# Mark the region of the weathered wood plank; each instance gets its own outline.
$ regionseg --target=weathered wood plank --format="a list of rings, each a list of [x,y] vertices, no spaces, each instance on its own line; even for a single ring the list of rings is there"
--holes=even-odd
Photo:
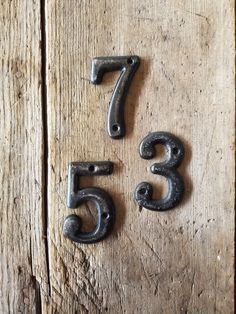
[[[233,156],[234,142],[234,76],[233,1],[142,1],[76,1],[62,1],[48,0],[47,13],[48,35],[48,115],[49,137],[49,236],[50,282],[52,289],[51,302],[47,310],[56,313],[233,313],[234,197],[234,161]],[[115,161],[116,169],[112,177],[100,177],[84,182],[105,188],[113,196],[117,209],[117,220],[114,232],[107,240],[95,245],[76,245],[62,236],[63,219],[73,211],[67,208],[65,202],[67,186],[67,166],[70,161],[109,160]],[[148,169],[152,162],[141,160],[137,152],[139,142],[149,132],[159,130],[173,132],[185,142],[186,156],[182,171],[187,187],[186,200],[175,210],[163,213],[150,212],[144,209],[140,210],[133,200],[134,187],[142,180],[149,180],[155,184],[156,190],[162,180],[151,175]],[[95,87],[89,83],[91,59],[96,56],[137,54],[143,59],[131,87],[126,106],[126,118],[128,133],[124,140],[117,141],[111,140],[106,133],[107,110],[116,75],[107,75],[104,84]]]
[[[43,183],[42,167],[43,157],[42,101],[41,92],[41,54],[40,1],[14,0],[13,1],[0,1],[0,27],[1,31],[0,40],[1,69],[0,74],[0,147],[0,162],[1,166],[0,175],[1,190],[0,197],[0,313],[35,313],[40,310],[41,296],[47,295],[47,278],[44,236]]]

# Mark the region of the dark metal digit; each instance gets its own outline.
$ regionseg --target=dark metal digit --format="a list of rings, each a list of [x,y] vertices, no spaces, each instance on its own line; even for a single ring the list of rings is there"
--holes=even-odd
[[[140,156],[144,159],[152,159],[155,155],[155,145],[160,144],[164,145],[166,149],[167,158],[164,162],[158,163],[154,163],[151,167],[151,172],[154,174],[158,174],[163,176],[167,178],[168,182],[168,193],[166,197],[162,199],[158,200],[152,199],[153,189],[151,185],[147,182],[143,182],[139,184],[136,188],[135,193],[135,198],[139,205],[146,208],[150,210],[159,211],[164,211],[172,208],[179,204],[183,197],[184,191],[184,183],[182,178],[176,169],[181,163],[183,159],[184,155],[184,148],[181,142],[178,138],[171,134],[166,132],[154,132],[145,137],[141,143],[139,149]]]
[[[121,71],[121,73],[113,92],[110,103],[108,115],[108,132],[110,137],[114,139],[122,138],[125,134],[124,108],[126,96],[133,77],[139,66],[140,60],[138,56],[132,55],[133,56],[103,57],[98,57],[93,59],[92,63],[91,82],[94,84],[99,84],[102,82],[103,76],[106,72]]]
[[[111,197],[103,189],[95,187],[91,187],[80,189],[79,186],[79,177],[82,176],[108,175],[112,173],[113,168],[113,164],[108,161],[101,162],[73,162],[69,164],[68,189],[67,204],[69,208],[76,208],[85,202],[92,201],[95,205],[98,211],[98,221],[95,230],[88,232],[80,232],[82,222],[80,217],[74,214],[66,217],[63,229],[64,235],[76,242],[89,244],[90,243],[94,243],[102,240],[111,230],[114,224],[115,216],[115,207]]]

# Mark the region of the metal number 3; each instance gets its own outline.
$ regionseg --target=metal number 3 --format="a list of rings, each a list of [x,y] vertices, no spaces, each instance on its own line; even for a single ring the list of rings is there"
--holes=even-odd
[[[99,84],[102,82],[103,76],[106,72],[121,71],[121,73],[113,92],[110,104],[108,115],[108,133],[111,138],[115,139],[122,138],[125,134],[124,108],[125,100],[129,87],[133,77],[139,66],[140,61],[138,56],[120,56],[118,57],[98,57],[93,59],[92,63],[91,82],[94,84]]]
[[[112,163],[108,161],[101,162],[74,162],[69,164],[68,189],[67,206],[70,208],[76,208],[83,203],[91,200],[95,205],[98,211],[98,221],[95,230],[88,232],[81,232],[81,218],[74,214],[66,217],[64,224],[63,231],[65,235],[72,240],[79,243],[94,243],[103,239],[111,230],[113,226],[115,217],[115,208],[112,200],[108,193],[103,190],[103,189],[95,187],[91,187],[80,189],[79,186],[79,177],[82,176],[108,175],[112,173],[113,167]]]
[[[154,174],[158,174],[163,176],[167,178],[168,182],[168,193],[166,197],[162,199],[158,200],[152,199],[153,189],[151,185],[147,182],[143,182],[139,184],[136,188],[135,193],[135,198],[139,205],[144,207],[150,210],[159,211],[164,211],[172,208],[179,204],[182,199],[184,192],[184,183],[181,176],[176,169],[181,163],[183,159],[184,155],[184,148],[180,140],[173,135],[169,133],[165,132],[154,132],[145,137],[141,143],[139,149],[140,156],[145,159],[150,159],[154,157],[155,153],[155,144],[162,144],[165,146],[167,154],[167,158],[164,162],[160,163],[154,163],[151,167],[151,172]]]

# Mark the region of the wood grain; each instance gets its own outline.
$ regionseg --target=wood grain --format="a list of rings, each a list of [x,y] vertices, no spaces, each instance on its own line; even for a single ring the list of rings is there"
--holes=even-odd
[[[61,2],[49,0],[47,9],[48,37],[48,110],[49,132],[49,223],[50,281],[52,289],[52,308],[54,312],[65,313],[233,313],[234,200],[233,151],[234,147],[233,62],[233,1],[174,1],[75,1]],[[83,183],[105,188],[113,196],[117,209],[117,219],[115,231],[107,240],[95,245],[76,245],[62,236],[63,219],[70,213],[84,213],[80,209],[73,211],[66,207],[67,168],[69,161],[87,161],[91,160],[112,160],[115,164],[115,173],[110,177],[98,177]],[[149,167],[152,163],[141,159],[137,152],[139,142],[149,132],[158,130],[169,131],[182,138],[186,149],[186,157],[181,172],[185,178],[187,190],[184,202],[175,210],[162,213],[151,212],[144,209],[140,210],[133,200],[134,187],[142,180],[149,180],[158,188],[164,181],[150,174]],[[104,84],[94,87],[89,81],[92,58],[98,56],[122,55],[136,54],[141,57],[141,65],[132,84],[126,104],[126,119],[128,134],[124,139],[116,141],[109,138],[106,131],[107,110],[113,87],[118,75],[108,74]]]
[[[0,40],[1,69],[0,74],[0,148],[0,181],[1,185],[0,202],[0,313],[37,313],[41,307],[41,294],[48,295],[44,224],[43,189],[43,143],[41,80],[41,49],[40,10],[39,2],[23,0],[19,1],[0,1],[0,27],[1,31]]]
[[[14,0],[0,2],[0,17],[1,33],[0,46],[2,70],[0,87],[1,143],[3,148],[0,152],[1,170],[0,248],[1,252],[0,283],[0,313],[151,313],[234,313],[234,168],[234,4],[232,0],[212,1],[208,0],[190,1],[92,0],[46,1],[41,1],[41,14],[39,1]],[[95,224],[95,208],[89,204],[73,211],[67,208],[66,201],[68,163],[74,161],[88,161],[111,160],[115,166],[113,176],[87,178],[82,180],[82,186],[98,186],[108,191],[116,204],[116,225],[111,235],[105,241],[91,245],[78,245],[65,238],[62,233],[63,221],[71,212],[81,215],[87,229]],[[137,184],[145,179],[155,186],[155,197],[162,197],[167,191],[166,180],[149,172],[150,165],[161,157],[146,162],[139,157],[138,144],[151,131],[170,131],[184,142],[186,157],[180,169],[186,184],[185,200],[176,209],[162,213],[152,212],[137,206],[133,199],[133,193]],[[125,114],[128,135],[122,140],[110,140],[106,130],[107,112],[113,88],[119,73],[107,74],[101,85],[95,86],[89,83],[92,57],[135,54],[141,57],[141,65],[132,83],[126,103]],[[46,79],[47,89],[42,92],[42,78]],[[45,30],[47,41],[42,44],[43,35]],[[41,69],[46,61],[46,73]],[[157,151],[163,156],[163,148]],[[47,59],[42,60],[42,52]]]

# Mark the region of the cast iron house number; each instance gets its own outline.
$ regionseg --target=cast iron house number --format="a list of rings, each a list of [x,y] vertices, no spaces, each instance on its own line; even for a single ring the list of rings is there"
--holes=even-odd
[[[119,57],[102,57],[94,58],[92,62],[91,82],[94,84],[101,84],[103,76],[106,72],[120,71],[121,73],[118,80],[113,92],[110,103],[108,114],[108,118],[107,127],[109,136],[114,139],[118,139],[125,136],[125,130],[124,111],[125,99],[130,85],[133,77],[137,70],[140,64],[140,60],[138,56],[123,56]]]
[[[115,209],[113,201],[109,194],[101,188],[95,187],[91,187],[80,189],[79,186],[79,176],[93,176],[110,175],[113,170],[113,165],[110,161],[90,162],[76,162],[70,163],[69,167],[68,188],[67,204],[69,208],[76,208],[83,203],[91,200],[95,205],[98,211],[98,221],[95,230],[91,232],[80,232],[82,222],[79,216],[75,215],[71,215],[66,218],[64,224],[64,234],[73,241],[80,243],[92,243],[97,242],[104,238],[111,230],[113,226],[115,217]]]
[[[103,189],[96,187],[79,188],[79,177],[84,176],[92,176],[111,175],[113,170],[113,164],[109,161],[99,161],[95,162],[73,162],[69,164],[67,204],[69,208],[76,208],[85,202],[92,201],[95,205],[98,212],[96,228],[90,232],[81,232],[82,220],[78,215],[73,214],[66,217],[63,229],[64,235],[75,242],[88,244],[98,242],[107,236],[112,230],[115,220],[115,208],[114,203],[110,195]],[[159,163],[154,163],[150,168],[152,173],[166,177],[168,182],[168,191],[167,196],[161,199],[152,199],[153,189],[151,184],[147,182],[143,182],[139,183],[134,192],[134,198],[140,206],[153,211],[165,211],[173,208],[181,202],[184,194],[184,183],[182,178],[177,169],[184,157],[184,147],[180,140],[172,134],[167,132],[154,132],[147,135],[140,144],[139,151],[141,158],[146,159],[152,159],[155,155],[155,145],[160,144],[164,145],[166,152],[166,161]],[[132,55],[130,56],[102,57],[94,58],[92,62],[91,81],[94,84],[100,84],[106,72],[120,71],[121,72],[113,92],[110,103],[108,114],[107,129],[109,136],[113,139],[119,139],[125,136],[125,119],[124,114],[125,100],[132,80],[140,64],[140,60],[138,56]]]

